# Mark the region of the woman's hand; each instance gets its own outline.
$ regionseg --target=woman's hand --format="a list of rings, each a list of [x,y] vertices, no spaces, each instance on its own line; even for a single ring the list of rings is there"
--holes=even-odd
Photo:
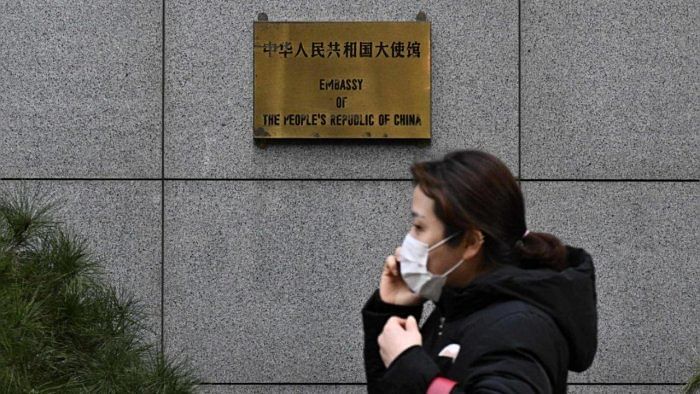
[[[418,305],[423,301],[420,295],[412,292],[400,275],[397,261],[400,259],[400,247],[396,247],[394,255],[389,255],[385,260],[381,277],[379,291],[381,300],[387,303],[398,305]]]
[[[415,345],[422,345],[422,337],[420,333],[416,319],[412,315],[405,319],[393,315],[386,323],[381,334],[377,338],[380,350],[380,355],[385,366],[388,368],[392,361],[405,350]]]

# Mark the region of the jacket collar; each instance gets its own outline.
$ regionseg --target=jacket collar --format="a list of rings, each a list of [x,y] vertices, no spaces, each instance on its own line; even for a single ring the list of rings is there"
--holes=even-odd
[[[504,301],[515,298],[514,296],[506,294],[500,294],[496,292],[491,288],[490,284],[495,282],[506,281],[511,277],[518,275],[519,268],[512,266],[502,265],[492,270],[479,276],[464,287],[456,287],[445,285],[439,298],[435,305],[445,319],[450,320],[469,315],[491,304]]]
[[[522,300],[547,313],[553,318],[567,339],[571,353],[569,363],[570,370],[581,371],[591,365],[597,346],[597,305],[595,283],[595,270],[591,256],[584,249],[567,246],[567,268],[561,271],[544,268],[523,268],[507,265],[502,265],[487,273],[481,275],[464,287],[445,286],[435,306],[446,320],[451,320],[466,316],[491,304],[514,299]]]

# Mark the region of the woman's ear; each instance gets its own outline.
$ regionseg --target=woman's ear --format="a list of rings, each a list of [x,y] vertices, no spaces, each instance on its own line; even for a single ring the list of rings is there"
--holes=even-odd
[[[480,251],[484,241],[484,237],[483,233],[479,230],[473,230],[463,237],[463,244],[467,246],[462,256],[466,261],[472,258],[477,255]]]

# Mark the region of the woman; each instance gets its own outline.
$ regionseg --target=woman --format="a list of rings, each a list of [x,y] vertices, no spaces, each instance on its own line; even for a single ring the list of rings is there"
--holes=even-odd
[[[401,246],[385,260],[379,287],[361,309],[365,336],[364,354],[368,391],[374,393],[565,393],[568,370],[583,371],[591,365],[597,348],[597,316],[594,268],[591,257],[585,250],[562,244],[554,235],[526,230],[523,196],[518,183],[505,165],[494,156],[480,151],[469,150],[449,153],[442,160],[417,163],[411,167],[414,188],[412,206],[413,223]],[[426,299],[434,300],[435,308],[421,328],[417,325]]]

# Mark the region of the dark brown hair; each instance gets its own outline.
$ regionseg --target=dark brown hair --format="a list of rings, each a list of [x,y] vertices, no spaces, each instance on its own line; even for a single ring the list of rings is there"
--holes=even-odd
[[[479,150],[465,150],[447,153],[441,160],[418,162],[411,166],[414,186],[418,185],[423,193],[435,201],[434,207],[435,213],[445,226],[443,238],[455,232],[470,234],[472,230],[480,230],[484,236],[484,264],[486,269],[494,267],[497,263],[513,265],[525,268],[538,268],[545,267],[560,271],[566,268],[566,246],[555,236],[548,233],[530,231],[526,237],[522,238],[526,230],[524,201],[521,189],[515,178],[505,164],[493,155]],[[457,246],[463,237],[455,237],[446,242],[453,247]],[[470,244],[476,240],[469,239]]]

